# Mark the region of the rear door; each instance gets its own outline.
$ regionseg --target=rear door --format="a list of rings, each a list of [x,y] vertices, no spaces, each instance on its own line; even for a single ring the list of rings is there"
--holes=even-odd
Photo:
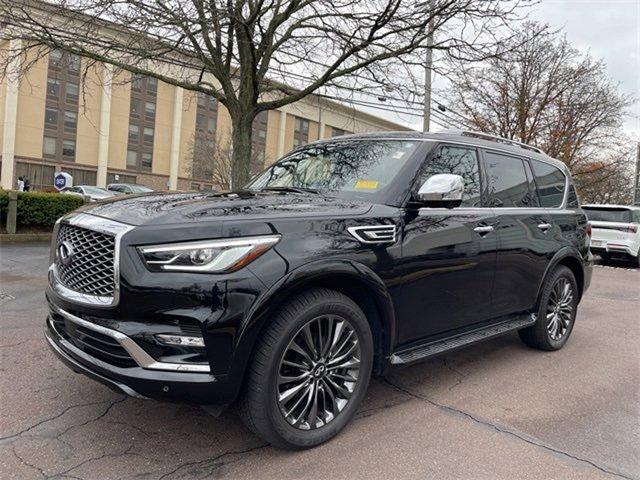
[[[492,295],[492,311],[494,317],[528,311],[535,305],[539,284],[551,259],[557,250],[557,242],[553,239],[556,234],[550,212],[540,205],[532,170],[527,158],[514,156],[497,151],[483,150],[482,156],[488,184],[487,203],[494,211],[496,215],[497,252],[495,280]]]
[[[401,345],[489,319],[491,315],[491,293],[494,274],[497,242],[494,231],[495,217],[491,208],[483,208],[481,204],[482,183],[480,176],[478,154],[476,148],[451,145],[440,145],[426,162],[416,183],[418,187],[430,176],[441,173],[450,173],[462,176],[466,182],[462,205],[455,208],[422,208],[418,205],[409,206],[406,213],[402,247],[403,251],[399,279],[402,284],[402,300],[398,306],[397,337]]]

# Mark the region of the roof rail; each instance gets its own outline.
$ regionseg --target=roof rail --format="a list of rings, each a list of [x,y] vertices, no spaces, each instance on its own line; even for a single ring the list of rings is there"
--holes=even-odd
[[[547,154],[541,149],[537,147],[529,145],[525,143],[486,133],[482,132],[467,130],[447,130],[439,133],[451,134],[455,134],[463,136],[467,136],[511,145],[520,147],[524,149],[530,150],[543,155]]]

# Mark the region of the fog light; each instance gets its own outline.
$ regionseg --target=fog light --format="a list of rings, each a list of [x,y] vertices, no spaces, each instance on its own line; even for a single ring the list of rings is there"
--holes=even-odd
[[[182,346],[193,347],[204,347],[204,340],[202,337],[194,336],[186,336],[166,334],[159,334],[154,336],[161,342],[165,344]]]

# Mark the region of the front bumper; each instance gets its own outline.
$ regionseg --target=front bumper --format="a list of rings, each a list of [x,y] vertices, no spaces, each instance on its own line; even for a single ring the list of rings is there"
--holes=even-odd
[[[215,376],[209,373],[193,371],[183,368],[164,370],[162,362],[156,362],[152,365],[129,367],[124,368],[113,365],[91,355],[77,347],[58,332],[50,315],[46,321],[45,336],[53,352],[70,368],[106,385],[115,390],[134,397],[204,404],[225,404],[233,401],[237,389],[230,388],[225,375]]]

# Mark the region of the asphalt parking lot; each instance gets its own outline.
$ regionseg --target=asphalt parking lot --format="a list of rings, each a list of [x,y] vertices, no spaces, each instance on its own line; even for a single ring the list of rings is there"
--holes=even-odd
[[[150,479],[241,478],[314,479],[390,478],[547,479],[640,478],[640,271],[623,263],[595,268],[592,286],[581,304],[572,338],[561,352],[543,353],[526,348],[514,334],[374,379],[356,420],[334,441],[310,451],[293,453],[274,450],[246,430],[235,416],[226,411],[216,418],[197,407],[128,398],[65,368],[47,348],[41,332],[46,312],[44,297],[49,248],[44,244],[0,245],[0,478]]]

